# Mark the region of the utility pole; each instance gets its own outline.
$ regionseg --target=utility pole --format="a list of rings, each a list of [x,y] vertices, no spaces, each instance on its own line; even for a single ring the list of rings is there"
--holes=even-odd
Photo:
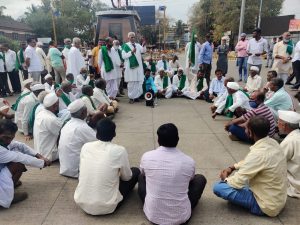
[[[262,8],[263,0],[260,0],[260,4],[259,13],[258,24],[258,28],[260,28],[261,22],[261,16]]]
[[[242,2],[240,16],[239,32],[239,38],[240,36],[243,31],[244,20],[245,12],[245,6],[246,0],[242,0]]]
[[[53,0],[52,3],[51,11],[50,14],[51,12],[52,22],[53,30],[54,42],[57,43],[57,40],[56,27],[54,14],[54,10],[55,6],[54,4],[55,4]]]
[[[164,47],[163,47],[165,51],[166,45],[166,6],[164,6],[164,24],[163,33],[164,43]]]

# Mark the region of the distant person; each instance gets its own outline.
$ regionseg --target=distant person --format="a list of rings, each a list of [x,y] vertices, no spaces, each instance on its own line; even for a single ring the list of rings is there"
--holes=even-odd
[[[245,83],[247,80],[247,62],[248,58],[247,49],[248,41],[246,38],[246,34],[244,33],[242,33],[238,42],[235,48],[235,50],[237,53],[237,60],[239,71],[239,81],[242,81],[242,79]]]
[[[173,124],[169,123],[160,126],[157,131],[159,148],[145,153],[142,157],[140,165],[141,173],[139,178],[138,191],[140,197],[144,205],[144,212],[148,220],[156,224],[181,224],[185,223],[191,218],[192,210],[196,207],[206,185],[206,179],[203,175],[197,174],[195,176],[195,161],[190,157],[185,154],[176,147],[179,141],[179,137],[177,127]]]
[[[226,37],[222,37],[221,41],[221,45],[218,46],[217,49],[218,58],[217,63],[217,69],[223,70],[222,71],[224,77],[227,73],[228,69],[228,59],[229,47],[226,43],[227,40]]]
[[[199,54],[201,49],[201,45],[199,41],[198,37],[195,33],[194,37],[195,39],[195,60],[194,64],[191,60],[191,54],[190,56],[191,48],[191,41],[186,44],[185,49],[185,53],[186,65],[185,69],[190,69],[190,68],[195,71],[194,72],[195,74],[197,70],[198,72],[199,66],[199,61],[198,63]]]
[[[285,157],[281,148],[277,142],[268,136],[270,125],[268,119],[264,117],[258,116],[250,119],[247,125],[246,131],[249,137],[255,144],[250,147],[250,151],[245,159],[221,171],[220,175],[221,181],[216,183],[213,188],[213,191],[217,196],[246,209],[253,214],[260,216],[266,215],[271,217],[275,217],[281,212],[285,205],[287,197],[287,185],[286,181],[287,173],[287,166]],[[236,171],[232,176],[231,174],[236,170]]]
[[[263,90],[264,91],[266,96],[266,100],[271,98],[273,96],[274,92],[270,90],[270,83],[273,78],[277,78],[277,72],[274,70],[270,70],[272,71],[268,71],[267,76],[267,83],[264,85]]]
[[[256,66],[251,66],[250,69],[250,76],[248,76],[247,82],[245,87],[244,90],[245,91],[250,94],[254,92],[255,91],[259,91],[262,87],[262,79],[260,75],[258,75],[259,71],[259,68]]]
[[[68,55],[70,50],[72,46],[72,42],[70,38],[65,38],[64,41],[64,50],[63,48],[62,53],[64,57],[64,65],[65,67],[69,64],[67,62],[68,60]]]
[[[222,70],[218,69],[216,69],[215,72],[215,76],[212,80],[210,84],[208,92],[209,94],[207,101],[210,102],[212,102],[213,99],[217,97],[224,92],[225,92],[225,88],[224,83],[225,78],[224,78]]]
[[[5,63],[5,54],[3,45],[0,44],[0,85],[1,97],[7,97],[7,93],[8,94],[12,96],[14,94],[12,94],[8,85],[8,78]]]
[[[19,68],[21,71],[23,76],[23,80],[29,79],[28,78],[28,69],[25,62],[25,50],[27,46],[26,47],[26,42],[21,42],[20,45],[20,49],[17,53],[17,58],[19,66]]]
[[[206,37],[206,42],[202,44],[201,49],[199,55],[198,61],[200,69],[201,67],[205,74],[205,78],[207,82],[208,87],[210,83],[210,78],[212,66],[211,66],[213,54],[213,50],[212,39],[211,34],[206,34],[205,39]]]
[[[48,69],[47,61],[47,57],[43,49],[43,43],[41,42],[37,42],[36,45],[36,51],[39,57],[42,64],[42,67],[43,69],[41,73],[41,82],[44,83],[44,78],[47,73],[48,73],[47,69]]]
[[[154,81],[157,91],[158,98],[159,97],[164,97],[168,99],[172,97],[173,93],[172,85],[170,77],[166,74],[163,68],[160,68],[158,71],[158,75],[156,75]]]
[[[273,51],[274,47],[277,42],[277,38],[275,37],[274,36],[268,45],[268,53],[267,57],[266,68],[272,68],[274,62]]]
[[[82,147],[80,157],[80,167],[79,182],[75,191],[74,196],[75,203],[84,211],[88,214],[95,215],[104,215],[113,213],[127,198],[137,183],[140,172],[139,168],[130,168],[127,150],[122,146],[112,143],[113,138],[116,136],[116,124],[109,119],[103,119],[97,125],[97,132],[96,136],[98,141],[87,143]]]
[[[92,60],[95,73],[95,77],[98,78],[100,78],[100,72],[101,74],[100,68],[101,70],[99,63],[99,52],[101,48],[102,43],[99,39],[97,46],[95,46],[92,50],[92,58],[91,58]]]

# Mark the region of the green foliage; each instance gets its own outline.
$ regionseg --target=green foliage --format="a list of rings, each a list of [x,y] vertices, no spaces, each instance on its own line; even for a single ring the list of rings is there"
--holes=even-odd
[[[9,46],[9,48],[17,52],[20,48],[19,42],[8,38],[2,35],[0,35],[0,43],[7,43]]]

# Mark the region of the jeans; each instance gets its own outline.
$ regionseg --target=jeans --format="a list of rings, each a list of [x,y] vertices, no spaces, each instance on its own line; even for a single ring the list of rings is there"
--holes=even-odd
[[[248,75],[247,71],[248,73],[247,68],[247,62],[248,58],[246,57],[238,57],[237,60],[237,64],[239,68],[239,78],[241,81],[243,77],[244,79],[243,78],[244,82],[247,82],[247,75]],[[244,75],[243,73],[244,70]]]
[[[250,140],[245,131],[245,128],[241,127],[237,125],[234,124],[229,127],[229,132],[233,135],[235,136],[240,140],[244,142],[250,143]]]
[[[2,96],[4,96],[4,97],[8,94],[6,93],[11,93],[11,92],[8,85],[8,79],[7,72],[0,72],[0,88]]]
[[[204,70],[205,77],[207,84],[208,88],[210,83],[211,78],[210,80],[212,66],[210,65],[212,64],[207,64],[203,63],[202,65],[202,69]]]
[[[213,190],[214,194],[223,199],[227,200],[232,203],[247,209],[253,214],[260,216],[264,215],[264,214],[261,210],[256,200],[253,195],[253,192],[247,187],[245,187],[241,189],[236,189],[230,186],[225,182],[221,181],[214,184]]]

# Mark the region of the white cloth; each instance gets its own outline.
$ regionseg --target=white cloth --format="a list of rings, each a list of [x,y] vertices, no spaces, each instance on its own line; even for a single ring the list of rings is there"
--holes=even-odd
[[[7,146],[8,150],[4,147],[0,146],[0,206],[5,208],[9,208],[13,199],[14,195],[14,185],[11,174],[9,170],[6,166],[7,163],[12,162],[19,162],[25,165],[33,166],[34,167],[43,168],[44,164],[44,160],[38,159],[34,157],[37,154],[31,148],[24,144],[16,141],[14,141],[9,145]]]
[[[120,58],[116,49],[115,48],[111,48],[111,51],[107,51],[110,58],[113,64],[113,68],[111,71],[107,72],[105,70],[105,64],[103,59],[102,50],[99,51],[98,60],[98,65],[100,65],[101,69],[101,74],[102,78],[106,80],[107,81],[111,80],[115,80],[119,77],[118,76],[116,68],[119,67],[120,69],[121,62]]]
[[[88,96],[84,96],[81,98],[85,105],[87,109],[87,114],[89,115],[93,115],[98,112],[98,110],[93,108],[93,106],[91,102],[92,101],[94,100],[91,98],[86,97]]]
[[[65,124],[65,126],[61,129],[61,133],[58,148],[60,163],[60,174],[71,177],[75,177],[77,178],[79,174],[79,170],[80,154],[82,146],[86,143],[97,140],[95,131],[90,127],[87,124],[84,120],[79,119],[75,118],[71,118],[71,120]]]
[[[5,72],[4,64],[4,60],[2,59],[0,59],[0,71],[1,73]],[[2,56],[5,55],[1,52],[0,51],[0,56],[4,57]]]
[[[62,53],[65,58],[66,63],[67,62],[70,50],[71,49],[65,48],[64,48],[62,52]]]
[[[25,97],[22,98],[18,105],[17,111],[16,109],[15,114],[14,122],[17,124],[18,127],[18,130],[21,132],[23,132],[22,125],[22,118],[24,110],[25,104]],[[24,88],[23,92],[20,94],[23,95],[30,92],[30,90],[26,88]]]
[[[47,67],[47,57],[43,49],[39,47],[36,47],[36,51],[40,59],[41,64],[42,62],[43,69],[46,69]]]
[[[112,101],[109,98],[106,94],[104,90],[98,89],[100,88],[95,87],[94,90],[92,98],[94,103],[97,108],[102,104],[105,104],[110,105]]]
[[[239,107],[244,108],[242,109],[250,110],[251,108],[249,104],[249,99],[242,91],[238,90],[238,91],[232,94],[233,98],[233,105],[228,108],[231,112],[233,112]]]
[[[91,49],[87,50],[86,56],[87,55],[86,59],[88,60],[88,64],[89,66],[93,66],[92,51]]]
[[[129,58],[131,57],[132,53],[130,52],[126,53],[123,49],[122,54],[122,56],[124,60],[125,73],[124,74],[125,82],[127,82],[138,81],[143,83],[144,79],[144,75],[142,59],[142,54],[146,52],[146,46],[144,46],[144,47],[137,43],[135,43],[136,51],[135,55],[139,64],[140,65],[136,68],[132,69],[130,67]],[[126,43],[132,51],[134,48],[131,42],[128,42]],[[130,91],[129,88],[128,91]]]
[[[257,65],[261,65],[262,63],[262,56],[256,56],[254,55],[258,53],[261,54],[264,52],[268,53],[268,45],[267,40],[261,37],[257,42],[255,38],[250,39],[248,42],[247,48],[247,52],[252,54],[252,55],[248,57],[248,61],[247,62],[248,64]]]
[[[156,75],[154,81],[154,83],[158,91],[162,91],[164,90],[163,85],[163,78],[160,77],[160,75]],[[168,78],[168,87],[166,88],[165,97],[166,99],[167,97],[167,99],[172,97],[173,92],[172,85],[172,84],[169,76]]]
[[[156,67],[158,72],[162,67],[167,74],[168,72],[168,75],[173,75],[173,71],[168,61],[166,59],[166,65],[167,69],[164,68],[164,65],[163,60],[160,60],[158,61]]]
[[[81,90],[84,85],[88,85],[90,81],[90,76],[87,76],[85,80],[84,76],[81,74],[80,73],[77,77],[76,83],[76,87],[81,91]]]
[[[173,81],[172,86],[173,92],[176,92],[178,89],[180,84],[180,80],[177,74],[173,76]],[[188,78],[186,75],[185,85],[183,89],[180,91],[184,92],[188,90],[189,86],[189,83]]]
[[[247,81],[245,88],[246,88],[248,93],[252,93],[252,92],[260,90],[262,86],[262,79],[260,75],[255,75],[254,77],[248,76]]]
[[[59,111],[66,109],[67,109],[67,106],[64,102],[60,96],[59,99]],[[72,103],[76,98],[76,96],[70,92],[69,94],[68,92],[68,94],[64,92],[64,93],[70,100]]]
[[[16,63],[16,52],[9,49],[6,53],[5,51],[5,63],[7,72],[11,72],[15,69]]]
[[[77,205],[83,209],[87,213],[93,215],[100,215],[112,213],[116,208],[119,202],[122,201],[123,197],[119,191],[119,186],[120,178],[125,181],[130,180],[132,176],[127,153],[124,147],[108,142],[96,141],[85,144],[82,148],[80,156],[80,167],[79,182],[74,195],[74,199]]]
[[[51,86],[46,82],[44,83],[45,91],[54,92],[55,91],[54,86],[55,85],[51,85]]]
[[[35,93],[31,93],[25,97],[24,97],[23,101],[24,99],[23,105],[24,103],[24,110],[22,116],[21,125],[22,123],[22,128],[24,135],[29,135],[29,132],[33,132],[29,130],[29,120],[31,112],[33,109],[35,105],[39,103],[38,98],[33,94]]]
[[[63,125],[63,122],[50,111],[46,109],[42,109],[37,115],[35,119],[34,127],[33,131],[34,135],[34,149],[39,153],[49,160],[54,161],[59,158],[58,157],[58,153],[57,142],[59,134],[60,131]]]
[[[223,111],[225,107],[227,98],[228,96],[228,92],[226,88],[225,92],[224,92],[220,95],[218,96],[214,102],[214,107],[215,105],[217,107],[216,111],[217,113],[222,114]]]
[[[294,55],[292,59],[292,62],[299,61],[300,61],[300,42],[299,40],[295,46],[294,51]]]
[[[128,95],[129,98],[132,99],[136,99],[140,97],[143,93],[143,81],[131,81],[127,83]]]
[[[287,189],[288,196],[300,198],[300,130],[296,129],[289,134],[288,135],[281,143],[280,145],[282,148],[285,156],[287,160],[287,169],[288,187],[288,191]]]
[[[171,70],[172,68],[173,73],[176,73],[174,72],[179,70],[177,69],[181,67],[178,60],[176,60],[173,64],[173,60],[170,60],[169,63]]]
[[[200,94],[205,92],[208,88],[207,83],[205,78],[203,78],[203,87],[199,92],[197,89],[198,84],[200,80],[199,81],[196,75],[195,75],[191,81],[189,88],[187,90],[183,92],[183,95],[189,98],[194,100],[198,98],[200,95]]]
[[[197,71],[199,68],[199,64],[197,59],[198,59],[201,48],[201,44],[198,42],[196,42],[195,45],[195,64],[192,68],[192,69]],[[191,42],[188,42],[186,45],[185,49],[186,65],[186,69],[189,68],[189,58],[190,46]]]
[[[24,57],[25,59],[28,58],[30,59],[30,64],[28,68],[28,72],[39,72],[43,71],[43,66],[38,54],[37,55],[36,49],[29,45],[28,45],[24,53]]]
[[[287,46],[289,46],[282,41],[281,41],[277,43],[276,43],[273,50],[273,54],[274,62],[272,68],[274,70],[278,73],[278,75],[282,74],[286,74],[288,76],[285,78],[283,78],[286,83],[286,81],[287,77],[293,72],[292,63],[292,61],[290,60],[284,64],[282,59],[275,58],[276,55],[288,58],[293,56],[293,52],[292,54],[287,53]],[[293,47],[293,51],[294,53],[294,49]]]
[[[77,77],[80,73],[80,70],[85,67],[85,63],[84,58],[81,53],[79,49],[75,47],[71,47],[71,48],[69,51],[67,59],[67,73],[72,73],[74,77],[74,78],[76,82]]]
[[[110,79],[112,80],[107,80],[106,83],[106,90],[108,95],[114,99],[115,99],[118,93],[119,88],[117,87],[119,87],[118,84],[118,80],[116,79]]]

